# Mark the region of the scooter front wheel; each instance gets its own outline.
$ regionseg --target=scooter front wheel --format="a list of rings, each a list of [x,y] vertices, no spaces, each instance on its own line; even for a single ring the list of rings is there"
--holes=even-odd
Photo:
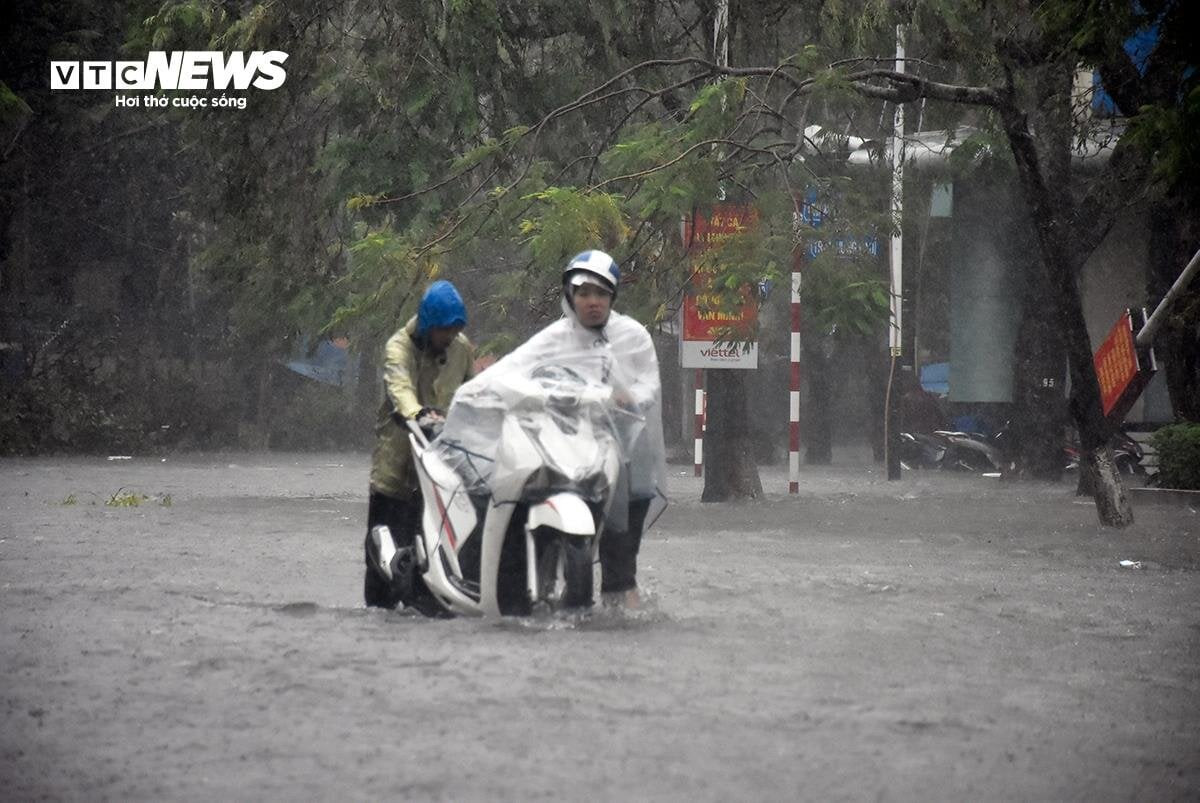
[[[561,602],[562,608],[585,608],[593,605],[593,571],[592,554],[593,536],[586,536],[559,534],[559,542],[562,559],[564,586]]]

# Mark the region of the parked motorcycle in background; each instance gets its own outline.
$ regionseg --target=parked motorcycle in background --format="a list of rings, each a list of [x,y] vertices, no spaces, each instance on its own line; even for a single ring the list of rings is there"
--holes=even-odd
[[[1002,438],[1000,434],[989,436],[980,433],[955,430],[936,430],[929,433],[899,433],[901,466],[911,469],[946,469],[984,473],[1001,471],[1004,461],[1002,455]]]
[[[902,420],[909,429],[898,435],[901,466],[910,469],[947,469],[980,473],[993,473],[1013,470],[1012,460],[1014,431],[1011,421],[1006,421],[994,433],[979,416],[962,415],[950,421],[939,395],[948,391],[948,365],[941,363],[923,367],[920,384],[909,374],[901,374],[901,398]],[[1122,430],[1113,435],[1109,445],[1120,474],[1144,474],[1144,453],[1139,443]],[[1079,461],[1078,435],[1071,429],[1066,435],[1063,446],[1063,466],[1066,471],[1078,470]]]
[[[945,469],[986,473],[1002,472],[1014,468],[1006,464],[1011,427],[1008,421],[993,435],[961,430],[937,430],[931,433],[900,433],[901,466],[912,469]],[[1128,475],[1145,475],[1144,451],[1138,442],[1123,431],[1118,431],[1112,437],[1109,445],[1119,472]],[[1063,466],[1066,471],[1078,470],[1080,452],[1077,435],[1072,430],[1063,445]]]
[[[1117,431],[1110,440],[1109,445],[1118,473],[1128,475],[1146,475],[1146,470],[1144,463],[1145,453],[1139,442],[1123,431]],[[1073,432],[1064,447],[1065,470],[1074,471],[1079,469],[1080,448],[1077,435]]]

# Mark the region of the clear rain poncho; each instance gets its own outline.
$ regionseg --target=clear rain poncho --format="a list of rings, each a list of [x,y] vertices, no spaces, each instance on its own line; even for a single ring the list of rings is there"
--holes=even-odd
[[[495,503],[515,501],[539,483],[544,491],[574,490],[596,501],[612,492],[598,469],[609,450],[616,449],[623,472],[619,497],[665,499],[665,454],[662,429],[661,385],[656,354],[648,331],[632,318],[613,312],[601,331],[584,327],[565,304],[566,316],[541,330],[517,349],[459,388],[449,408],[444,430],[434,445],[440,457],[456,469],[473,495],[490,495]],[[526,483],[527,467],[513,467],[523,487],[514,487],[503,469],[496,471],[498,453],[504,448],[502,435],[518,425],[539,433],[541,466]]]

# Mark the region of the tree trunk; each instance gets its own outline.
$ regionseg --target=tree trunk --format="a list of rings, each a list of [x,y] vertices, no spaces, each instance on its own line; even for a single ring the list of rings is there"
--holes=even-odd
[[[718,502],[740,499],[758,498],[762,496],[762,486],[753,455],[753,445],[746,398],[746,372],[735,368],[708,371],[707,427],[704,441],[705,479],[701,502]]]
[[[1064,464],[1063,444],[1065,417],[1065,366],[1053,294],[1047,286],[1046,272],[1038,260],[1026,258],[1022,316],[1015,346],[1014,375],[1014,405],[1007,431],[1008,441],[1002,445],[1004,465],[1002,469],[1004,478],[1024,477],[1053,482],[1061,480]],[[1036,253],[1036,242],[1025,253]]]
[[[1097,475],[1093,494],[1101,525],[1123,527],[1133,524],[1133,511],[1111,458],[1106,460],[1096,453],[1105,450],[1109,435],[1109,427],[1103,414],[1099,387],[1077,279],[1077,268],[1069,243],[1068,211],[1072,206],[1064,176],[1053,182],[1043,175],[1040,160],[1027,120],[1011,95],[998,107],[1016,163],[1022,189],[1032,213],[1041,253],[1068,357],[1072,391],[1070,408],[1079,432],[1083,463],[1094,465]]]
[[[1056,303],[1061,302],[1049,280],[1050,272],[1040,255],[1036,236],[1028,239],[1021,237],[1008,245],[1017,263],[1024,264],[1022,316],[1015,349],[1014,401],[1013,420],[1009,430],[1014,437],[1005,450],[1006,472],[1056,482],[1061,478],[1063,466],[1063,441],[1065,372],[1063,339],[1059,327]],[[1071,180],[1071,150],[1075,125],[1073,117],[1073,64],[1051,63],[1032,73],[1038,97],[1035,120],[1043,147],[1037,175],[1045,187],[1068,187]],[[1054,202],[1068,201],[1070,196],[1063,193]],[[1073,275],[1080,260],[1075,259],[1069,269]],[[1060,214],[1068,210],[1059,206]]]
[[[1093,496],[1096,501],[1098,515],[1102,523],[1120,520],[1128,513],[1127,525],[1132,523],[1132,509],[1110,449],[1106,444],[1098,448],[1082,454],[1080,465],[1081,476],[1085,475],[1089,478],[1083,481],[1091,483]]]

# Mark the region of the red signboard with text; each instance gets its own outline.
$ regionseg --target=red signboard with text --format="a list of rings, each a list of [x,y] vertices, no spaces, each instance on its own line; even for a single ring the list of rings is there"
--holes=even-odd
[[[1118,320],[1095,354],[1094,365],[1100,387],[1104,414],[1108,416],[1139,377],[1139,363],[1134,342],[1132,317],[1128,309]]]
[[[757,368],[757,343],[747,342],[756,327],[758,306],[755,288],[744,287],[739,291],[740,298],[727,298],[730,291],[715,289],[716,267],[699,266],[694,269],[689,289],[683,300],[681,357],[684,368]],[[757,221],[757,212],[752,206],[737,204],[717,204],[706,214],[698,214],[684,220],[683,237],[690,253],[697,254],[714,247],[729,237],[753,227]]]

